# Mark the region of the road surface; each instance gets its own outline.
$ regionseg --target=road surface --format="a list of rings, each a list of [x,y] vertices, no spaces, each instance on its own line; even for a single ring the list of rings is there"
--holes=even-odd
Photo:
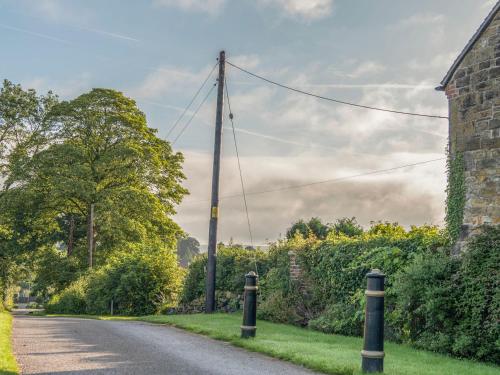
[[[179,374],[198,375],[228,375],[232,374],[257,375],[285,374],[290,375],[310,375],[314,373],[300,367],[261,355],[230,346],[229,344],[186,332],[175,328],[139,322],[105,321],[70,318],[47,318],[24,315],[14,315],[13,343],[15,354],[23,374],[89,375],[94,374],[175,375]]]

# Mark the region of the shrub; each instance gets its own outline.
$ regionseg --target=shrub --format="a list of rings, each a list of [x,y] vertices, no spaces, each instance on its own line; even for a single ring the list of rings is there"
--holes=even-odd
[[[456,340],[453,346],[453,351],[458,355],[490,361],[496,363],[500,363],[500,273],[499,269],[500,261],[500,227],[486,227],[481,234],[474,237],[468,242],[458,274],[458,279],[462,285],[457,306],[457,316],[459,317]]]
[[[332,231],[324,242],[313,237],[305,238],[296,235],[293,239],[279,242],[269,250],[269,271],[261,280],[261,304],[259,308],[259,316],[265,319],[302,325],[307,325],[311,328],[329,333],[336,333],[348,335],[361,335],[363,331],[364,307],[364,290],[366,286],[366,273],[371,269],[380,267],[386,274],[386,315],[386,338],[401,341],[401,330],[397,323],[390,319],[396,303],[391,292],[393,282],[399,273],[420,254],[433,254],[441,251],[447,243],[446,236],[436,227],[431,226],[413,227],[408,231],[395,223],[376,223],[367,231],[351,236]],[[291,282],[289,275],[289,250],[294,252],[301,268],[302,274],[299,282]]]
[[[267,273],[268,266],[266,253],[260,250],[249,250],[241,248],[233,248],[220,246],[217,251],[216,270],[216,291],[223,294],[228,292],[233,295],[232,299],[242,294],[245,281],[245,274],[257,268],[258,273],[261,278]],[[187,305],[194,301],[204,297],[205,293],[207,254],[203,254],[196,257],[189,266],[182,293],[181,300],[182,304]],[[219,303],[218,308],[224,307]]]
[[[128,254],[123,253],[118,257],[111,259],[107,265],[93,270],[70,285],[61,292],[54,295],[46,305],[47,313],[66,313],[79,314],[83,313],[98,314],[110,314],[111,301],[113,301],[114,313],[125,315],[145,315],[157,313],[176,304],[181,286],[183,276],[183,272],[177,264],[176,254],[166,250],[153,251],[149,253],[131,250]]]
[[[114,313],[124,315],[146,315],[158,313],[168,307],[175,305],[181,285],[183,274],[182,270],[178,267],[175,254],[169,251],[162,251],[149,254],[135,252],[112,259],[108,265],[97,270],[90,276],[88,288],[86,295],[87,311],[93,314],[106,314],[110,312],[111,301],[113,301]]]
[[[88,286],[88,279],[82,276],[81,278],[72,283],[65,289],[59,293],[53,295],[45,306],[45,311],[48,313],[71,314],[83,314],[87,312],[86,293]]]
[[[440,252],[433,254],[420,254],[396,276],[394,284],[389,294],[393,301],[393,310],[389,315],[388,320],[394,331],[394,336],[401,341],[410,343],[417,347],[440,352],[449,352],[453,341],[453,326],[457,319],[455,309],[456,301],[459,291],[455,276],[458,266],[458,261]]]

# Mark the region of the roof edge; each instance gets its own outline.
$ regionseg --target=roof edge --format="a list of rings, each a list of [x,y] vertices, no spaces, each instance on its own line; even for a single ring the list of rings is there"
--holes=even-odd
[[[500,0],[499,0],[486,17],[480,26],[473,35],[466,45],[462,51],[455,60],[438,87],[434,88],[439,91],[443,91],[451,79],[455,71],[466,55],[492,21],[500,8]]]

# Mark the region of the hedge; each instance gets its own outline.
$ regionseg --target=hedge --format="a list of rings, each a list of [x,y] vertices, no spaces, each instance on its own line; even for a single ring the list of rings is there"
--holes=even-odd
[[[462,258],[450,257],[449,235],[433,226],[412,227],[408,232],[396,224],[376,223],[367,232],[351,237],[330,233],[325,240],[297,237],[277,242],[266,252],[257,252],[260,284],[260,294],[258,312],[260,318],[278,322],[291,323],[330,333],[360,336],[363,330],[365,275],[371,268],[378,268],[386,272],[386,339],[433,351],[499,363],[499,336],[500,296],[498,267],[500,263],[499,228],[486,228],[470,242]],[[245,271],[250,268],[253,254],[247,250],[223,248],[219,250],[217,260],[217,295],[219,299],[219,308],[223,310],[228,301],[220,297],[241,298]],[[184,306],[194,304],[200,312],[203,308],[206,256],[199,256],[190,266],[181,299]],[[289,251],[294,252],[303,272],[300,282],[291,281],[289,274]]]

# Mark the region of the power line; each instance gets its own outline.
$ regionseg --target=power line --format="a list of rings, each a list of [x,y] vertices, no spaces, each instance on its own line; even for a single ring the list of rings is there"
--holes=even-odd
[[[236,137],[234,124],[233,117],[234,117],[231,108],[230,102],[227,85],[227,81],[225,79],[225,91],[228,104],[229,113],[229,117],[231,124],[234,143],[236,153],[240,179],[245,210],[246,214],[248,228],[250,239],[251,245],[253,248],[253,238],[250,219],[249,216],[247,201],[245,191],[244,181],[243,179],[241,166],[238,147]],[[255,267],[257,268],[256,260],[255,262]],[[258,274],[257,270],[256,271]]]
[[[368,172],[352,175],[336,178],[324,180],[317,181],[303,184],[286,186],[280,188],[264,190],[260,191],[246,192],[246,196],[253,195],[258,195],[289,190],[299,189],[315,185],[340,182],[351,179],[361,177],[372,175],[385,173],[404,168],[422,165],[438,161],[444,160],[447,158],[445,157],[413,163],[397,166],[390,168],[370,171]],[[221,197],[220,199],[227,199],[236,198],[241,196],[241,194],[234,194]],[[200,203],[208,201],[206,200],[201,200],[197,201],[193,201],[188,203]]]
[[[186,123],[179,134],[177,136],[172,143],[172,147],[182,135],[187,128],[190,124],[197,114],[216,86],[218,84],[214,83],[209,91],[202,101],[193,113],[189,120]]]
[[[215,69],[218,65],[218,63],[216,63],[211,70],[205,79],[202,84],[196,92],[195,94],[187,106],[175,122],[168,132],[166,136],[167,139],[170,135],[175,129],[188,110],[196,99],[208,80],[211,76]]]
[[[336,103],[361,108],[379,111],[414,116],[443,119],[448,119],[448,116],[433,115],[417,113],[401,111],[389,109],[370,106],[353,103],[340,100],[323,96],[288,86],[269,79],[249,71],[234,64],[226,60],[227,63],[237,69],[247,74],[264,81],[282,88],[284,88],[301,94]]]

